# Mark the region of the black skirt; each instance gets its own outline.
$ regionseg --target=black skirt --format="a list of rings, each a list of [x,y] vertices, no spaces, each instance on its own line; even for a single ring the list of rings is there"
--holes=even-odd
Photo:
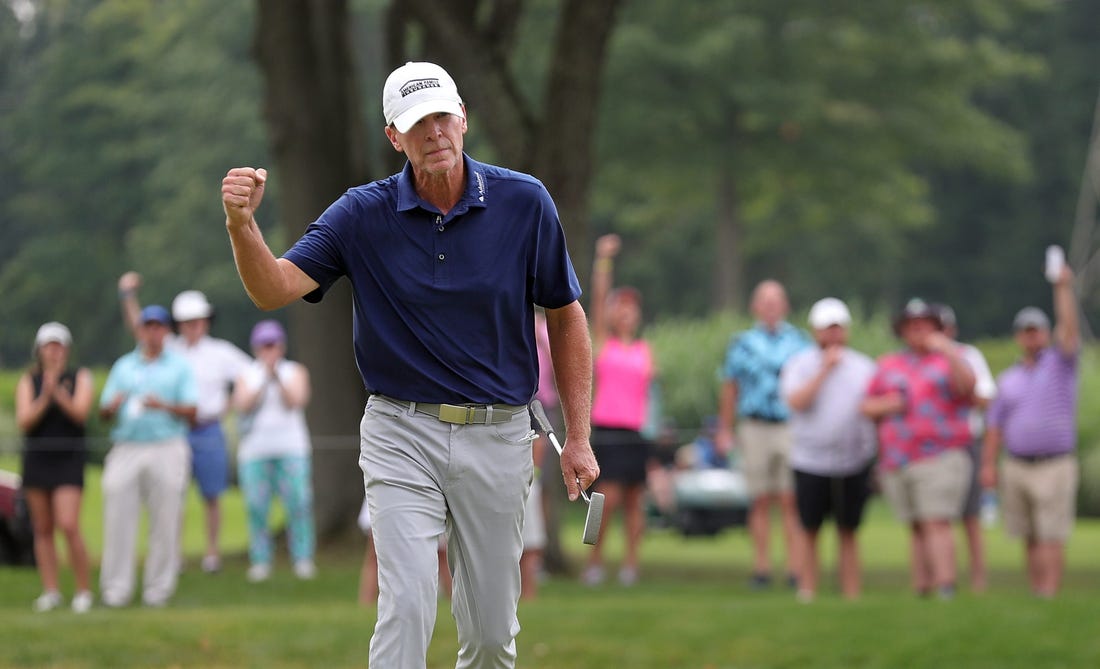
[[[80,444],[73,446],[57,446],[53,448],[33,448],[24,450],[22,464],[22,487],[33,488],[52,490],[64,486],[84,487],[84,473],[87,457],[86,449]]]
[[[600,475],[596,482],[613,482],[628,485],[640,485],[646,483],[646,464],[651,455],[652,444],[637,431],[619,428],[608,428],[593,426],[591,440],[591,444],[600,469]]]

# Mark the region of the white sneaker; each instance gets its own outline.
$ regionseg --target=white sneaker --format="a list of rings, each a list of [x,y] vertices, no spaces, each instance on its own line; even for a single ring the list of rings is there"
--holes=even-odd
[[[201,567],[203,572],[210,574],[220,571],[221,567],[220,557],[216,555],[207,555],[202,558]]]
[[[80,591],[75,594],[72,600],[71,605],[73,612],[80,614],[88,612],[93,607],[93,596],[91,592],[87,591]]]
[[[584,571],[582,575],[582,580],[583,584],[590,587],[594,587],[601,584],[604,580],[604,571],[601,565],[589,565]]]
[[[246,578],[249,582],[256,583],[266,581],[270,576],[271,570],[270,565],[258,563],[250,566],[246,573]]]
[[[304,559],[294,563],[293,570],[295,574],[299,579],[306,580],[312,580],[316,575],[316,568],[312,560]]]
[[[621,585],[627,587],[635,585],[639,578],[639,574],[637,568],[631,567],[622,567],[619,572],[618,579]]]
[[[63,603],[63,599],[59,592],[55,591],[47,591],[42,594],[34,601],[32,606],[34,611],[39,612],[46,612],[58,608]]]

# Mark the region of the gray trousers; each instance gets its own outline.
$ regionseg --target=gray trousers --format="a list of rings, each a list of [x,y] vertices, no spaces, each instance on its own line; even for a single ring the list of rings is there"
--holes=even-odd
[[[446,531],[452,585],[452,613],[456,621],[459,645],[457,668],[513,668],[516,662],[515,637],[520,630],[517,614],[521,585],[519,565],[524,508],[533,474],[531,444],[535,435],[525,411],[500,425],[453,425],[410,410],[378,396],[370,397],[361,424],[361,462],[378,564],[379,594],[377,623],[370,644],[370,665],[390,669],[423,669],[435,621],[438,597],[438,536]]]

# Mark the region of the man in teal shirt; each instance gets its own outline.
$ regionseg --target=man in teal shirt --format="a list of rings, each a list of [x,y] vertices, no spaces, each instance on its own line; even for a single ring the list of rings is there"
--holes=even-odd
[[[787,551],[786,564],[789,584],[795,587],[800,566],[796,541],[797,517],[794,492],[794,480],[789,464],[791,437],[786,423],[789,411],[779,392],[780,369],[792,355],[810,346],[810,340],[806,333],[787,322],[789,304],[784,287],[778,281],[766,280],[757,285],[752,296],[751,309],[756,322],[754,327],[734,336],[729,345],[721,372],[723,381],[719,403],[719,422],[716,445],[722,455],[736,447],[752,501],[748,521],[753,547],[753,572],[750,583],[755,588],[767,587],[771,581],[771,564],[769,552],[770,509],[777,505],[781,512]]]
[[[164,606],[176,589],[182,507],[190,470],[190,451],[186,437],[196,414],[197,390],[191,367],[184,358],[163,348],[172,321],[165,307],[150,304],[140,312],[139,347],[119,359],[111,369],[100,399],[101,418],[117,421],[111,432],[113,445],[105,460],[102,480],[104,500],[104,550],[101,566],[101,596],[104,604],[114,607],[126,605],[133,596],[137,532],[143,505],[148,513],[148,551],[144,567],[142,600],[146,606]]]

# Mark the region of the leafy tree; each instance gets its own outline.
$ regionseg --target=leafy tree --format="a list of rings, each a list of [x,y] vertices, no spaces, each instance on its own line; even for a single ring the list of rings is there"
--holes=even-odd
[[[636,2],[626,14],[612,52],[600,145],[601,173],[596,218],[644,244],[639,264],[625,270],[659,298],[662,310],[698,313],[707,307],[740,307],[752,280],[771,275],[788,282],[795,296],[819,297],[824,291],[871,301],[894,300],[905,267],[905,233],[928,225],[936,218],[923,169],[930,165],[957,164],[1009,180],[1027,177],[1029,168],[1021,135],[974,103],[974,95],[1012,77],[1039,71],[1038,60],[1005,47],[996,37],[1029,3],[1002,3],[993,11],[985,1],[912,3],[899,1],[822,3],[799,0],[684,5]],[[692,248],[673,243],[677,237],[704,242]],[[971,37],[963,28],[974,23],[984,29]],[[690,262],[669,272],[670,262]]]
[[[22,104],[0,114],[0,140],[10,143],[0,160],[0,170],[15,173],[15,191],[0,200],[5,221],[0,286],[9,297],[2,306],[4,323],[12,324],[0,331],[0,357],[23,361],[34,328],[44,320],[60,319],[73,327],[83,362],[107,363],[133,343],[120,324],[114,283],[121,272],[134,267],[148,278],[143,300],[167,303],[179,289],[202,288],[220,308],[218,332],[240,342],[255,316],[236,280],[225,238],[216,223],[221,217],[215,188],[230,155],[264,156],[263,129],[253,101],[259,83],[238,34],[250,28],[250,13],[238,4],[203,0],[181,3],[85,2],[41,3],[31,32],[20,41],[22,62],[17,83]]]
[[[965,336],[1002,335],[1008,331],[1014,311],[1029,303],[1051,310],[1051,289],[1041,276],[1044,246],[1054,243],[1064,246],[1078,270],[1080,299],[1095,328],[1100,300],[1082,266],[1089,253],[1095,251],[1095,239],[1072,240],[1071,232],[1086,159],[1090,135],[1099,129],[1092,125],[1100,88],[1100,42],[1096,38],[1096,26],[1100,24],[1100,5],[1094,2],[1066,2],[1019,25],[1007,35],[1010,48],[1038,54],[1047,63],[1042,76],[1015,81],[981,95],[980,103],[1026,135],[1028,157],[1034,166],[1032,179],[1010,187],[980,171],[958,166],[930,170],[938,217],[934,224],[905,241],[911,255],[937,261],[913,267],[903,284],[906,292],[931,296],[956,304]],[[1090,208],[1083,216],[1095,216],[1095,189]]]

